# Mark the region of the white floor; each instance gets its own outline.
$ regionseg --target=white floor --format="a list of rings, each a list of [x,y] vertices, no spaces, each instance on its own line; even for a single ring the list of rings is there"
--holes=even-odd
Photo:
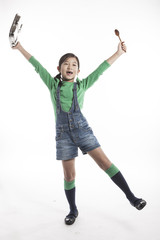
[[[135,181],[133,181],[134,171],[130,173],[131,179],[127,173],[127,178],[132,184],[134,190],[137,193],[143,192],[143,197],[147,200],[148,204],[141,212],[132,207],[125,198],[123,194],[101,170],[86,156],[77,161],[77,178],[76,182],[77,190],[77,203],[79,211],[79,217],[73,226],[66,226],[63,221],[65,216],[68,212],[68,208],[63,189],[63,180],[61,172],[61,164],[53,162],[50,167],[54,167],[52,172],[49,166],[44,169],[37,167],[37,171],[34,165],[32,169],[21,169],[21,172],[16,170],[13,166],[7,170],[1,174],[0,199],[0,240],[44,240],[58,239],[73,240],[77,239],[98,240],[112,239],[131,240],[148,240],[152,239],[156,240],[160,240],[159,227],[160,206],[158,188],[154,177],[147,180],[144,172],[143,179],[137,175]],[[84,159],[89,161],[85,164],[88,170],[92,165],[92,171],[88,174],[82,167]],[[50,162],[46,160],[47,165]],[[82,170],[79,173],[78,169]]]

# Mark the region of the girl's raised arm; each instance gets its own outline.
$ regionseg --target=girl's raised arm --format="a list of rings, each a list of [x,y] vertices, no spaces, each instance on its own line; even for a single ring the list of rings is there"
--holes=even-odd
[[[50,90],[51,90],[54,84],[54,79],[50,74],[36,59],[29,53],[24,49],[20,43],[19,41],[15,47],[12,47],[12,49],[18,49],[22,54],[34,67],[37,73],[39,73],[40,76],[43,81],[47,86]]]
[[[12,49],[18,49],[27,60],[29,60],[30,59],[32,55],[25,50],[20,43],[19,41],[15,47],[12,47]]]
[[[111,57],[106,60],[111,66],[122,54],[126,52],[126,44],[125,46],[124,42],[120,42],[118,45],[118,49]]]

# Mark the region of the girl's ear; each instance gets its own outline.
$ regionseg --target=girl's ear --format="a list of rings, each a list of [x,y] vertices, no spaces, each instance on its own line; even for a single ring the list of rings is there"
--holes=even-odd
[[[80,70],[80,68],[78,71],[79,74]]]
[[[57,69],[60,73],[60,69],[58,65]]]

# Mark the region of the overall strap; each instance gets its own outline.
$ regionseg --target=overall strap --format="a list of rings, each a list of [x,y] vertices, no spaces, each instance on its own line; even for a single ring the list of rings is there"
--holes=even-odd
[[[77,84],[78,83],[74,82],[73,95],[74,99],[75,111],[78,111],[79,110],[79,106],[77,98]]]
[[[57,89],[56,96],[56,101],[57,109],[56,110],[57,114],[59,114],[61,109],[60,100],[60,87],[61,83],[59,82]]]

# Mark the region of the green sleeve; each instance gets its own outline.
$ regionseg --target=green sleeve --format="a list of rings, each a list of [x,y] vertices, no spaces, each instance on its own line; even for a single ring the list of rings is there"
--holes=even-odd
[[[86,90],[92,86],[98,79],[100,76],[101,75],[102,75],[104,71],[110,67],[110,65],[106,60],[100,65],[99,66],[99,67],[86,78],[81,80],[83,81],[82,82],[84,90]]]
[[[42,65],[32,56],[29,60],[29,61],[35,68],[35,70],[40,76],[43,81],[51,91],[52,87],[53,84],[54,80],[54,79]]]

